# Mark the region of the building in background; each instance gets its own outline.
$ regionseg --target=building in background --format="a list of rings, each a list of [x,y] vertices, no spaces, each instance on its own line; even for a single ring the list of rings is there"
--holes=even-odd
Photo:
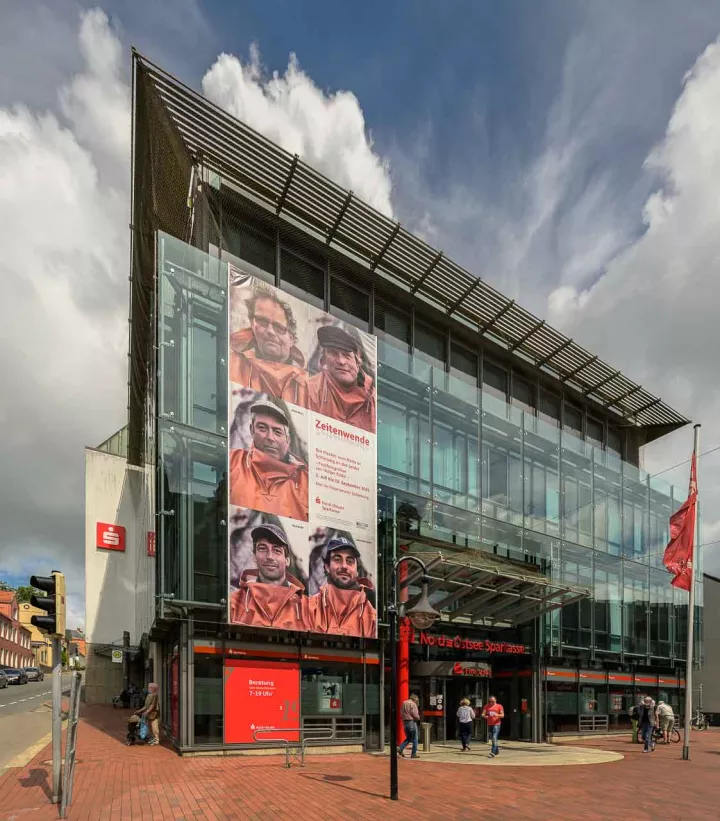
[[[720,723],[720,578],[704,572],[702,576],[703,604],[704,609],[703,616],[704,631],[703,662],[702,668],[696,675],[693,682],[694,705],[711,715],[712,724],[716,726]]]
[[[39,667],[46,672],[52,671],[52,639],[45,633],[41,631],[31,623],[32,616],[36,615],[47,616],[47,612],[35,607],[28,602],[19,602],[19,615],[21,623],[30,631],[31,637],[32,661],[33,665]]]
[[[15,591],[0,591],[0,667],[20,667],[33,666],[33,655],[30,630],[23,625],[20,619],[20,612]]]
[[[401,632],[400,692],[416,691],[436,739],[454,737],[456,705],[464,695],[481,702],[491,690],[506,707],[508,737],[540,741],[551,733],[629,728],[628,709],[643,692],[680,707],[684,682],[687,594],[671,587],[661,561],[670,517],[687,495],[641,469],[640,448],[688,422],[667,404],[407,231],[135,54],[133,58],[133,235],[128,426],[100,448],[86,450],[87,698],[107,701],[131,673],[131,656],[161,684],[165,730],[180,752],[252,746],[257,724],[332,732],[331,743],[379,751],[387,734],[387,581],[393,560],[408,552],[429,565],[431,599],[443,617],[428,633]],[[347,612],[375,614],[376,628],[344,627],[328,616],[334,551],[344,557]],[[248,508],[227,503],[232,465],[254,488]],[[373,534],[354,516],[347,499],[377,496]],[[412,604],[420,590],[413,570],[401,576],[401,596]],[[702,660],[702,589],[697,596],[697,661]],[[255,288],[243,301],[232,295],[251,278]],[[276,507],[280,493],[295,494],[292,507]],[[338,436],[358,451],[335,450]],[[359,545],[374,544],[372,559]],[[272,587],[269,573],[287,584]]]
[[[141,688],[152,679],[152,665],[148,637],[154,618],[154,555],[150,555],[150,535],[154,527],[151,470],[128,463],[126,446],[127,430],[123,429],[98,447],[85,449],[86,481],[86,550],[85,554],[86,614],[84,640],[85,665],[84,698],[90,702],[108,702],[131,681]]]

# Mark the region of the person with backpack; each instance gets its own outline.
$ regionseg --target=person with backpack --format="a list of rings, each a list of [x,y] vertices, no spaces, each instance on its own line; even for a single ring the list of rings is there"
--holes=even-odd
[[[638,706],[638,725],[640,733],[644,743],[643,753],[654,751],[655,745],[653,737],[655,730],[658,726],[659,722],[658,714],[656,705],[652,697],[646,696]]]
[[[672,731],[674,723],[674,713],[672,707],[662,700],[659,700],[657,704],[657,711],[665,745],[670,743],[670,734]]]

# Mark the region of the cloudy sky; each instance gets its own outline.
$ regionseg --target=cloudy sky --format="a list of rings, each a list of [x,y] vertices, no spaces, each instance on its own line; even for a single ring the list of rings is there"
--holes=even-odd
[[[71,619],[83,624],[83,446],[98,444],[124,424],[126,397],[129,147],[129,50],[131,45],[434,244],[703,425],[703,451],[720,446],[720,391],[718,378],[720,283],[720,6],[716,0],[606,0],[510,0],[504,3],[401,1],[351,5],[323,0],[245,0],[241,3],[182,0],[118,0],[99,7],[63,0],[0,0],[0,340],[0,421],[0,579],[21,583],[31,572],[62,568],[69,577]],[[702,460],[700,480],[705,506],[706,568],[720,573],[720,449]],[[685,487],[687,459],[693,434],[688,428],[645,450],[644,466]]]

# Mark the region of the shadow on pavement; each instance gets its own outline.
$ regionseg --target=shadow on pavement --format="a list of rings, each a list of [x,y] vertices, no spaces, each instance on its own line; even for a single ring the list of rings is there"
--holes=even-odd
[[[29,770],[26,777],[18,779],[18,783],[24,788],[29,788],[40,787],[50,801],[52,798],[52,790],[49,784],[48,775],[48,770],[36,768]]]
[[[372,791],[349,785],[340,781],[349,781],[353,780],[351,776],[322,774],[315,774],[307,772],[299,772],[299,776],[306,779],[331,785],[343,789],[377,798],[387,798],[388,796],[383,792]]]

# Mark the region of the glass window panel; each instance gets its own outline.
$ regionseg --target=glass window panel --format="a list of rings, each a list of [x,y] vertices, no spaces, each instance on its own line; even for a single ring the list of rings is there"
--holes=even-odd
[[[624,648],[625,652],[643,655],[649,653],[648,640],[648,617],[649,593],[648,568],[635,562],[625,561],[623,565],[624,631]]]
[[[562,452],[562,500],[562,534],[565,539],[590,547],[593,542],[593,532],[592,528],[593,514],[592,491],[592,476],[591,463],[581,456],[570,451],[563,447]]]
[[[380,301],[376,301],[374,316],[374,331],[378,339],[384,340],[404,351],[409,351],[411,338],[411,320],[410,315],[392,308]]]
[[[430,426],[430,387],[414,378],[395,369],[384,366],[379,370],[378,389],[378,465],[379,481],[392,487],[425,496],[430,496],[431,431]]]
[[[483,362],[483,391],[506,402],[508,391],[508,374],[507,370],[489,361],[485,358]]]
[[[532,414],[535,406],[535,390],[533,385],[528,381],[514,372],[512,382],[512,396],[513,404]]]
[[[195,653],[194,658],[194,726],[195,742],[199,744],[208,743],[219,744],[223,743],[223,656],[211,656]]]
[[[524,490],[523,439],[523,429],[509,420],[500,418],[485,410],[485,404],[482,415],[482,474],[483,512],[487,515],[519,525],[523,525]]]
[[[158,236],[159,326],[159,374],[158,415],[180,423],[219,433],[225,433],[227,396],[227,264],[160,232]]]
[[[248,262],[273,275],[276,273],[276,244],[274,238],[264,235],[241,223],[227,218],[227,214],[223,214],[223,231],[226,250],[232,255]]]
[[[564,412],[564,429],[576,434],[582,438],[583,433],[583,413],[581,409],[577,408],[569,403],[565,401]]]
[[[420,322],[416,322],[415,329],[414,348],[416,355],[426,361],[427,363],[441,371],[445,370],[445,338],[432,329]]]
[[[347,322],[366,331],[369,326],[369,295],[357,289],[340,279],[332,276],[330,286],[330,313],[342,320]]]
[[[478,384],[478,359],[477,355],[456,344],[452,344],[451,349],[451,374],[468,383],[475,386]]]
[[[560,423],[560,417],[561,403],[559,397],[542,390],[540,396],[538,408],[538,416],[548,425],[552,427],[558,427]]]
[[[281,252],[281,287],[287,292],[319,308],[324,308],[325,276],[324,269],[315,265],[283,248]]]
[[[595,552],[594,557],[594,618],[595,646],[600,649],[619,653],[622,649],[622,611],[623,601],[622,578],[622,559]]]
[[[589,416],[587,418],[587,439],[594,445],[598,447],[602,447],[604,440],[604,427],[602,422]]]

